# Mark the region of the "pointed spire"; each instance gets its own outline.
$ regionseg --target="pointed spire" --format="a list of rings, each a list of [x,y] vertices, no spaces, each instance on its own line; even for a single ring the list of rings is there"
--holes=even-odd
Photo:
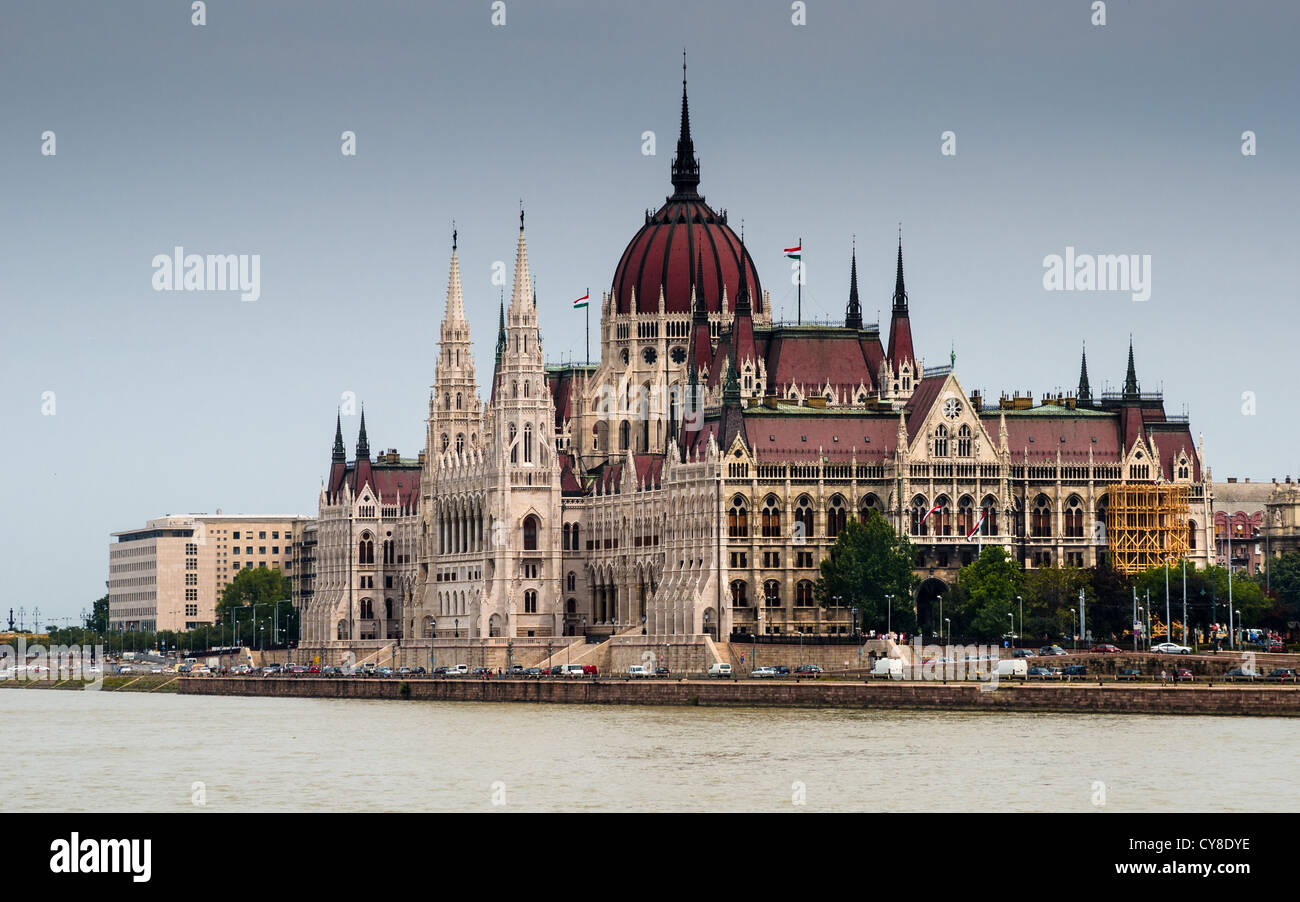
[[[708,311],[707,302],[703,288],[703,274],[702,249],[698,253],[698,262],[694,272],[694,283],[696,294],[696,303],[693,312],[693,323],[708,323]]]
[[[1123,388],[1123,397],[1127,400],[1138,399],[1140,395],[1138,383],[1136,375],[1133,348],[1132,337],[1130,337],[1127,372]]]
[[[341,410],[336,415],[336,433],[333,446],[332,459],[335,462],[346,462],[346,452],[343,440],[341,428]]]
[[[499,319],[499,327],[496,351],[498,361],[507,344],[507,338],[505,320],[505,312],[503,298],[500,302]]]
[[[521,205],[520,216],[520,227],[518,236],[512,300],[510,308],[512,318],[522,315],[529,310],[532,300],[531,296],[532,282],[528,259],[524,226],[524,212]]]
[[[696,157],[690,129],[686,76],[686,51],[683,49],[683,87],[680,129],[676,155],[672,163],[671,173],[675,198],[693,198],[698,196],[697,189],[699,182],[699,163]]]
[[[752,308],[747,280],[748,256],[743,243],[743,225],[740,249],[740,259],[739,263],[740,277],[734,308],[735,315],[747,317],[752,315]]]
[[[858,289],[858,283],[856,269],[856,241],[854,237],[851,260],[850,290],[845,322],[846,328],[855,329],[862,329],[862,317]]]
[[[364,411],[364,405],[361,411],[361,416],[356,455],[358,461],[365,460],[369,460],[370,452],[366,429]]]
[[[465,314],[462,291],[461,277],[457,251],[457,232],[453,227],[453,243],[450,263],[445,322],[458,324],[464,322]]]
[[[1092,398],[1089,379],[1087,370],[1086,351],[1086,342],[1083,348],[1081,359],[1081,368],[1076,398],[1077,402],[1086,404],[1091,403]]]
[[[896,283],[893,298],[893,313],[898,314],[906,314],[908,309],[908,296],[905,288],[903,258],[901,242],[901,227],[900,230],[897,260]]]
[[[728,361],[722,397],[724,405],[730,403],[738,404],[740,400],[740,386],[734,360],[734,355],[730,355]]]

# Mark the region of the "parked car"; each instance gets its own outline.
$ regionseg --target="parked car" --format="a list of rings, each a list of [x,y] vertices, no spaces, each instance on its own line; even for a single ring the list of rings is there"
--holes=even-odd
[[[306,666],[300,665],[295,665],[290,668],[291,675],[296,676],[306,675],[308,671]]]
[[[1285,653],[1286,647],[1282,641],[1278,639],[1270,639],[1266,644],[1266,651],[1273,653]]]
[[[584,675],[594,676],[598,676],[599,673],[597,665],[591,664],[584,664],[582,667]]]
[[[1141,671],[1137,668],[1130,667],[1120,669],[1117,674],[1117,679],[1121,681],[1137,681],[1141,676]]]
[[[524,665],[514,664],[507,669],[505,673],[509,676],[517,676],[522,675],[525,671]]]
[[[708,676],[713,677],[730,677],[732,674],[732,667],[730,663],[722,662],[716,662],[711,664],[707,672]]]
[[[1067,653],[1063,648],[1057,645],[1048,645],[1039,649],[1038,654],[1040,656],[1053,656],[1066,655]]]
[[[415,666],[410,669],[411,674],[417,676],[421,676],[426,675],[427,671],[423,666]]]
[[[762,666],[752,670],[750,674],[750,678],[773,678],[777,675],[774,667],[766,666]]]
[[[530,679],[540,679],[543,673],[541,669],[536,667],[532,667],[526,669],[523,673],[523,677]]]
[[[643,665],[630,665],[627,670],[628,678],[647,678],[651,676],[649,669]]]
[[[668,667],[664,666],[660,666],[655,669],[654,676],[658,678],[668,678],[670,675],[670,671]]]
[[[565,666],[565,675],[570,678],[581,678],[584,674],[584,669],[582,664],[570,664]]]
[[[1178,668],[1175,673],[1175,681],[1194,681],[1195,677],[1191,670],[1186,668]]]
[[[247,664],[240,664],[230,669],[230,675],[238,675],[240,676],[249,674],[251,671],[251,666]]]
[[[815,677],[824,672],[822,668],[815,664],[802,664],[795,668],[794,673],[798,675],[805,676]]]
[[[187,663],[183,663],[178,666],[177,671],[180,674],[188,674],[192,672],[193,666]]]
[[[321,673],[321,669],[320,665],[313,664],[308,667],[308,673],[318,675]]]
[[[1012,655],[1013,658],[1033,658],[1037,656],[1035,652],[1029,649],[1018,648],[1013,650]]]
[[[469,675],[479,677],[492,672],[492,668],[484,666],[476,666],[471,670]]]
[[[1232,682],[1241,681],[1252,681],[1259,678],[1259,674],[1251,668],[1238,667],[1230,669],[1225,675],[1225,679]]]
[[[901,659],[895,658],[883,657],[876,660],[870,674],[874,677],[887,677],[893,679],[902,679],[904,675],[903,670],[903,664]]]
[[[1086,665],[1080,664],[1066,666],[1062,674],[1066,677],[1078,677],[1087,675],[1087,669]]]
[[[433,676],[441,677],[449,674],[451,668],[447,666],[436,666],[433,671]]]
[[[444,673],[448,676],[465,676],[469,674],[469,670],[468,665],[462,664],[449,666]]]
[[[791,671],[789,667],[784,665],[773,665],[772,668],[777,676],[782,676],[789,675]]]
[[[1274,680],[1283,682],[1288,681],[1297,681],[1297,670],[1293,668],[1274,668],[1268,675],[1268,680]]]
[[[1100,644],[1093,647],[1091,651],[1095,653],[1103,653],[1112,654],[1119,653],[1120,649],[1116,646],[1109,644]]]
[[[281,666],[276,664],[272,664],[263,668],[262,673],[263,677],[275,676],[280,674],[282,670]]]
[[[413,671],[411,667],[403,666],[398,668],[396,672],[397,676],[401,677],[408,676],[412,675]]]
[[[1052,670],[1046,667],[1036,665],[1027,669],[1027,677],[1031,678],[1044,679],[1048,678],[1052,676]]]
[[[128,674],[133,672],[132,665],[128,664],[123,664],[118,667],[116,672],[119,674]]]
[[[1191,648],[1170,642],[1164,642],[1151,646],[1152,653],[1171,654],[1191,654]]]
[[[563,665],[555,665],[549,669],[548,674],[550,676],[563,676],[565,673]]]

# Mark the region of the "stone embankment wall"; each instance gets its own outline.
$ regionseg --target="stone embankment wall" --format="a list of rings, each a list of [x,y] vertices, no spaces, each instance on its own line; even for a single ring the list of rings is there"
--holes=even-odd
[[[327,698],[401,699],[440,701],[475,701],[764,707],[818,707],[982,711],[1035,711],[1044,712],[1285,716],[1300,716],[1300,688],[1289,686],[1209,686],[1191,684],[1160,686],[1057,684],[1003,684],[991,692],[969,683],[869,682],[820,680],[808,681],[565,679],[543,680],[481,680],[477,679],[413,680],[357,678],[182,677],[179,682],[181,694]]]

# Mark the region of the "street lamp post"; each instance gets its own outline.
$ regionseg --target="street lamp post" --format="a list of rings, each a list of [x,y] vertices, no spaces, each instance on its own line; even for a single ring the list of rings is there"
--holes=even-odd
[[[944,621],[946,627],[947,637],[948,644],[951,645],[951,624],[949,618],[945,618]]]
[[[1011,632],[1009,645],[1016,640],[1015,625],[1015,615],[1009,612],[1008,616],[1011,621]]]
[[[892,594],[888,594],[884,596],[887,602],[887,635],[892,635],[892,601],[895,596]]]
[[[1023,611],[1023,600],[1022,596],[1018,595],[1016,597],[1019,604],[1019,629],[1017,639],[1024,636]]]
[[[430,618],[430,677],[432,677],[436,668],[436,627],[437,623],[436,618]]]

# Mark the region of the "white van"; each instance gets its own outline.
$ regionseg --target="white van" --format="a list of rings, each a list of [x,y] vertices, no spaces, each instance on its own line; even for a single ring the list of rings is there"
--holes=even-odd
[[[585,672],[582,664],[569,664],[565,666],[564,675],[570,678],[579,678],[583,677]]]
[[[651,676],[651,673],[647,667],[643,665],[630,665],[627,671],[629,678],[647,678]]]
[[[711,664],[707,672],[710,677],[730,677],[732,674],[732,667],[730,663],[719,662]]]
[[[1028,670],[1028,663],[1026,659],[1002,659],[997,662],[995,673],[1000,678],[1004,677],[1017,678],[1026,678]]]
[[[903,662],[897,658],[881,658],[876,661],[871,673],[873,677],[888,677],[892,679],[903,679]]]
[[[468,666],[464,664],[459,664],[448,667],[447,676],[459,676],[468,674]]]

